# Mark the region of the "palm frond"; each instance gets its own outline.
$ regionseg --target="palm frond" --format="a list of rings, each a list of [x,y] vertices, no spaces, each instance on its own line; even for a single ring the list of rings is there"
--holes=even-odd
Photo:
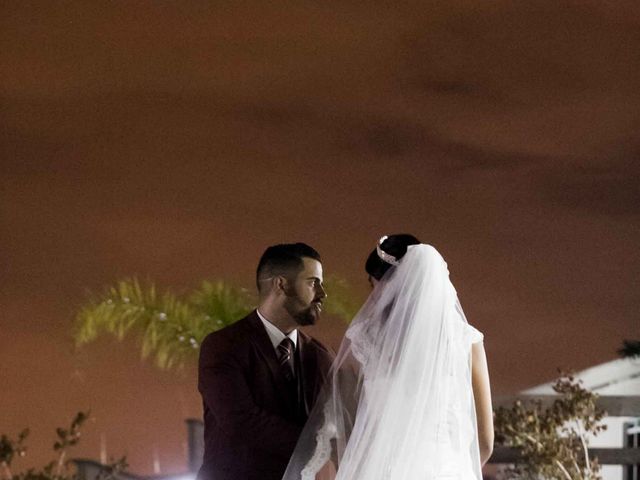
[[[157,296],[155,287],[151,285],[144,289],[136,279],[127,279],[118,282],[115,286],[108,287],[103,294],[91,298],[88,304],[82,307],[76,318],[74,336],[77,346],[94,340],[102,333],[109,333],[121,340],[132,327],[146,327],[156,313],[160,314],[163,309]]]
[[[204,282],[200,289],[185,300],[168,291],[159,296],[153,284],[144,286],[136,279],[125,279],[106,289],[104,293],[93,297],[88,304],[81,308],[76,317],[74,332],[74,338],[77,346],[86,344],[105,334],[110,334],[121,340],[128,333],[134,331],[140,335],[142,358],[153,356],[157,365],[163,369],[180,367],[197,356],[200,343],[207,334],[228,325],[241,318],[249,311],[250,299],[246,292],[221,282]]]
[[[358,311],[363,301],[358,301],[358,296],[354,294],[353,290],[347,281],[342,278],[331,275],[325,278],[324,287],[327,293],[327,297],[324,303],[324,311],[329,315],[337,317],[349,323]]]
[[[236,287],[222,281],[204,281],[199,288],[192,293],[189,298],[189,303],[207,316],[208,324],[204,326],[207,328],[207,332],[225,327],[246,315],[256,303],[256,299],[245,289]]]
[[[244,317],[256,303],[256,299],[244,289],[233,286],[223,281],[205,281],[193,292],[184,296],[178,296],[169,291],[159,294],[154,284],[141,284],[136,278],[122,280],[104,290],[102,294],[92,296],[86,305],[81,308],[76,316],[73,334],[77,346],[88,344],[103,335],[111,335],[120,340],[133,332],[139,336],[142,358],[153,357],[156,365],[162,369],[179,368],[196,359],[202,341],[207,334],[225,327]],[[351,290],[346,281],[330,276],[325,286],[329,292],[325,307],[326,313],[350,321],[360,304],[354,300]]]

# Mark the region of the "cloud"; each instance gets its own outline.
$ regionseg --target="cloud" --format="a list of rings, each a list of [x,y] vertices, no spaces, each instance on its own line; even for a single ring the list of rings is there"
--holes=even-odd
[[[640,215],[640,169],[636,168],[622,171],[618,168],[606,168],[564,169],[560,168],[551,170],[541,176],[539,180],[540,189],[549,201],[571,208],[604,215]]]

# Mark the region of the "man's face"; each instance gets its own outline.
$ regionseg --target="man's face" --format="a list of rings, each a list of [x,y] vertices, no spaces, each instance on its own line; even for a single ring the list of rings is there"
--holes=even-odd
[[[303,260],[303,269],[299,272],[295,278],[288,279],[284,307],[297,324],[302,326],[315,324],[320,314],[322,307],[322,302],[326,295],[323,286],[323,275],[321,263],[314,259],[306,257]]]

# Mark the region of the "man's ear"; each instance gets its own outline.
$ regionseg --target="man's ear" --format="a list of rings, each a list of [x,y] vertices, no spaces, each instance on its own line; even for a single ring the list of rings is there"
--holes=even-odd
[[[288,285],[287,279],[284,276],[280,275],[273,278],[273,284],[277,292],[282,293],[286,293]]]

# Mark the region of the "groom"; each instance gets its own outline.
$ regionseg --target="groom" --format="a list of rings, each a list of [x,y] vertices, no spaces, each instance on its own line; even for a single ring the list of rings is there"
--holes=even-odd
[[[259,262],[257,272],[259,303],[257,310],[230,326],[208,335],[202,343],[199,362],[198,387],[203,399],[205,435],[205,449],[203,463],[198,475],[198,480],[281,480],[299,435],[317,396],[333,359],[332,355],[322,344],[301,332],[297,327],[316,323],[326,296],[323,286],[323,274],[320,256],[314,249],[303,243],[277,245],[267,248]]]

